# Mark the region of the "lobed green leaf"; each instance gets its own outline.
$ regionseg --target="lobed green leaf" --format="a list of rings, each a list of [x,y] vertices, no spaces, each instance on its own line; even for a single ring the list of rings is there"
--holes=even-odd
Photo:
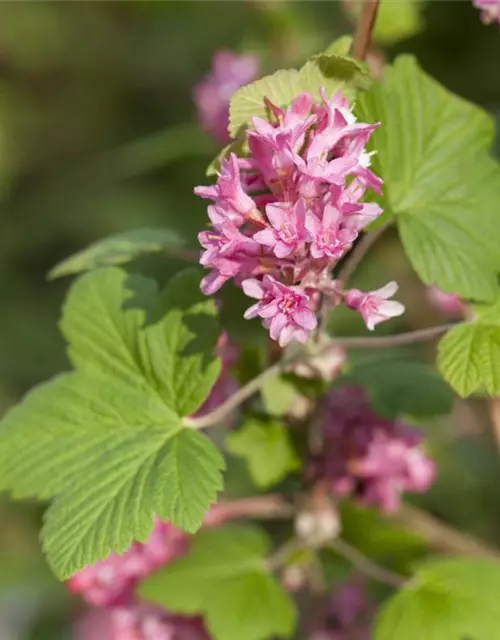
[[[296,619],[296,612],[291,598],[275,578],[270,573],[265,558],[270,546],[267,536],[259,528],[232,525],[212,530],[203,531],[195,538],[190,554],[169,564],[166,568],[148,578],[139,588],[139,593],[143,598],[165,607],[174,612],[203,615],[211,635],[216,640],[264,640],[276,636],[289,638],[293,633]]]

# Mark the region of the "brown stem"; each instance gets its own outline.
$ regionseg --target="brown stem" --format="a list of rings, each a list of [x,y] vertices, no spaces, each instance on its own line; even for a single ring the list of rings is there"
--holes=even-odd
[[[445,524],[424,511],[406,504],[402,504],[397,512],[387,517],[399,526],[422,537],[430,547],[446,553],[465,556],[472,556],[500,560],[500,550],[468,534],[463,533]],[[224,517],[266,519],[287,519],[292,517],[296,511],[295,506],[279,494],[269,494],[232,501],[221,501],[218,506],[224,509]],[[345,552],[347,543],[343,542],[341,546]],[[342,553],[339,547],[337,552]],[[338,540],[334,543],[338,546]]]
[[[330,545],[336,552],[347,560],[363,574],[382,583],[395,588],[399,588],[407,581],[404,577],[381,566],[376,563],[345,541],[341,539],[335,539]]]
[[[376,18],[380,0],[364,0],[362,10],[357,24],[354,38],[351,50],[351,55],[357,59],[364,60],[368,52],[371,42],[372,34]]]
[[[308,362],[319,356],[326,353],[333,347],[356,348],[377,348],[416,343],[434,338],[454,327],[458,323],[452,323],[395,335],[375,337],[350,337],[333,339],[328,345],[314,353],[305,354],[300,350],[294,355],[284,358],[261,373],[237,391],[218,407],[208,414],[198,417],[184,417],[183,423],[187,428],[202,429],[220,424],[230,413],[263,387],[266,382],[278,376],[287,369],[289,365],[295,362]]]
[[[479,557],[500,560],[500,551],[468,534],[462,533],[437,520],[426,512],[403,503],[395,514],[391,516],[392,520],[404,528],[422,537],[432,547],[441,551],[458,555]]]
[[[351,277],[371,247],[390,225],[390,223],[387,223],[365,234],[355,246],[345,260],[341,268],[337,277],[337,280],[341,283],[340,286],[343,287]]]

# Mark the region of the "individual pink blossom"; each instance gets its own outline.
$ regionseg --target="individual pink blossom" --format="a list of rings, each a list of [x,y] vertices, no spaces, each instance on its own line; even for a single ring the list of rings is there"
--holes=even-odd
[[[242,222],[256,207],[253,199],[246,194],[241,183],[240,172],[237,156],[232,152],[229,157],[222,161],[220,173],[216,185],[205,187],[200,186],[195,188],[194,193],[203,198],[214,200],[221,210],[226,211],[228,217],[232,217]]]
[[[259,74],[259,62],[257,58],[250,54],[239,55],[230,51],[218,51],[213,57],[211,73],[194,88],[193,95],[201,125],[220,143],[224,144],[229,141],[228,128],[230,98],[236,90],[256,79]]]
[[[346,228],[340,228],[343,220],[342,212],[332,204],[328,204],[324,207],[321,221],[316,215],[312,213],[308,216],[305,225],[312,238],[312,242],[310,248],[311,256],[316,259],[324,258],[328,258],[337,260],[341,258],[351,246],[358,234],[352,229]]]
[[[427,288],[427,296],[430,302],[444,315],[452,318],[455,317],[460,317],[464,311],[464,306],[457,294],[450,294],[446,293],[437,287],[433,286]]]
[[[322,450],[310,462],[306,470],[310,481],[324,480],[336,496],[351,496],[363,504],[379,507],[383,512],[394,512],[399,506],[402,493],[406,491],[420,493],[427,491],[435,479],[435,465],[421,448],[422,435],[417,431],[395,420],[390,420],[378,415],[368,404],[364,390],[356,387],[343,386],[332,390],[325,398],[318,419],[323,435]]]
[[[271,276],[265,275],[262,281],[255,279],[245,280],[242,284],[243,291],[250,297],[258,299],[258,303],[249,308],[244,315],[247,319],[259,316],[264,319],[264,325],[269,328],[271,338],[278,341],[281,346],[286,346],[293,338],[303,343],[308,341],[309,332],[317,326],[316,316],[309,306],[309,297],[298,287],[284,285]]]
[[[473,0],[473,5],[481,11],[481,18],[485,24],[489,24],[495,22],[500,23],[500,0]]]
[[[403,314],[405,310],[404,305],[398,302],[389,300],[397,291],[398,287],[397,282],[390,282],[382,288],[371,292],[364,293],[357,289],[353,289],[347,292],[345,296],[345,301],[348,306],[359,311],[368,329],[372,331],[378,323]]]
[[[306,207],[304,201],[300,199],[293,208],[289,205],[281,203],[272,204],[268,204],[265,209],[267,217],[272,226],[257,232],[252,238],[256,242],[270,247],[278,258],[284,258],[288,256],[299,249],[309,238],[305,225],[306,215]]]

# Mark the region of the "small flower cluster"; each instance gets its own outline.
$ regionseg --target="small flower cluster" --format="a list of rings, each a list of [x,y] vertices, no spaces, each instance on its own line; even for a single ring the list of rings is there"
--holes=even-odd
[[[137,604],[105,609],[92,609],[85,612],[75,623],[73,635],[75,640],[210,640],[200,620],[170,615],[162,609],[145,604]]]
[[[348,102],[339,92],[330,99],[321,90],[322,102],[318,105],[307,92],[297,96],[286,111],[267,101],[271,116],[269,121],[256,117],[247,133],[249,156],[240,158],[233,153],[222,162],[216,185],[195,188],[196,195],[214,201],[207,209],[212,228],[199,234],[199,242],[205,250],[199,262],[211,271],[202,281],[202,292],[212,296],[227,280],[233,280],[248,296],[258,301],[245,312],[245,318],[261,317],[272,338],[284,346],[293,339],[304,343],[317,325],[316,311],[323,295],[336,304],[344,301],[348,306],[359,311],[370,330],[379,322],[404,313],[403,305],[388,300],[398,288],[394,282],[375,292],[365,293],[358,290],[344,291],[341,284],[331,278],[331,271],[352,247],[360,232],[383,212],[377,204],[362,201],[368,189],[380,194],[382,182],[370,169],[370,154],[364,148],[377,125],[358,123]]]
[[[373,616],[373,606],[368,595],[365,582],[361,577],[355,576],[337,586],[328,604],[326,629],[316,632],[309,640],[369,640],[372,636],[370,627]]]
[[[362,388],[344,386],[333,390],[325,397],[323,409],[320,418],[323,436],[323,450],[311,460],[306,472],[311,480],[326,480],[332,492],[339,497],[350,496],[367,505],[376,506],[385,512],[392,512],[398,509],[402,492],[406,491],[422,493],[428,490],[435,477],[435,465],[420,448],[421,436],[417,431],[397,421],[389,420],[378,415],[370,408]]]
[[[485,24],[496,22],[500,25],[500,0],[473,0],[473,5],[481,11],[481,18]]]
[[[222,144],[229,142],[229,138],[227,130],[229,115],[229,106],[230,98],[237,89],[255,80],[259,74],[259,60],[251,54],[238,55],[230,51],[218,51],[214,56],[212,63],[212,71],[203,81],[196,85],[193,91],[193,96],[197,109],[199,121],[203,128],[213,136],[216,141]]]

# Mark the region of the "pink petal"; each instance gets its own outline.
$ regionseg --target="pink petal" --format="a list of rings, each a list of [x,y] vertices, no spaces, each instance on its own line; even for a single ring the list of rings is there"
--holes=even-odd
[[[263,298],[264,294],[264,288],[262,284],[259,280],[255,279],[245,279],[241,285],[243,290],[246,295],[252,298],[255,298],[259,300]]]
[[[275,245],[277,240],[276,237],[276,230],[269,228],[267,228],[257,232],[253,235],[253,239],[260,244],[263,244],[271,247]]]
[[[278,340],[281,333],[284,328],[287,324],[288,319],[286,315],[282,313],[278,313],[280,314],[274,316],[271,321],[269,329],[270,329],[270,337],[274,340]]]
[[[314,329],[317,325],[317,320],[316,316],[312,310],[304,307],[298,309],[292,313],[293,320],[304,329],[310,330]]]
[[[260,313],[258,313],[260,309],[260,303],[256,303],[250,307],[246,310],[243,317],[246,319],[251,319],[256,317]]]
[[[274,252],[277,258],[284,258],[292,254],[295,248],[294,244],[287,244],[278,240],[274,248]]]
[[[391,281],[384,286],[370,293],[378,298],[387,299],[393,296],[397,291],[399,287],[395,281]]]
[[[271,203],[266,206],[266,215],[269,220],[275,229],[280,229],[284,224],[290,220],[290,215],[289,210],[285,209],[286,205],[281,204],[277,204]]]

